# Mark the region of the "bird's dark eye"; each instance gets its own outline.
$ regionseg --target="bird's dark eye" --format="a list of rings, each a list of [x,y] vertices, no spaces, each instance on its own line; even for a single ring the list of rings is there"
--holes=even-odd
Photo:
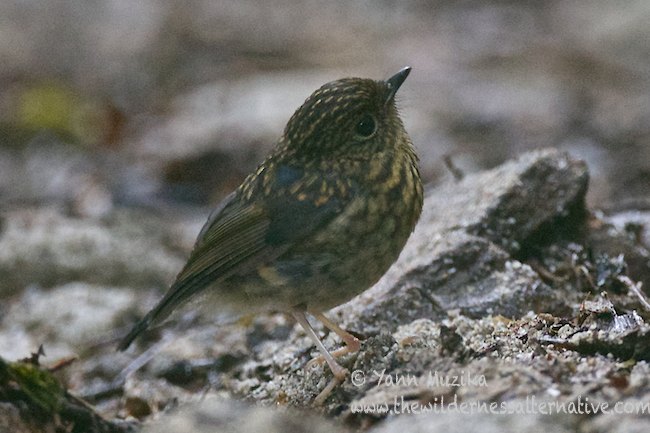
[[[357,135],[363,138],[367,138],[371,136],[375,133],[376,129],[376,123],[374,117],[368,114],[364,114],[359,120],[355,127],[355,131]]]

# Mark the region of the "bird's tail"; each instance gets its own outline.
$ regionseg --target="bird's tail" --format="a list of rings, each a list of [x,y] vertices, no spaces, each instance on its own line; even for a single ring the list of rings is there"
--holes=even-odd
[[[170,288],[166,294],[152,310],[144,316],[120,342],[118,346],[118,351],[123,351],[127,349],[133,341],[143,332],[154,323],[158,323],[166,318],[174,309],[183,304],[194,294],[207,286],[206,282],[212,278],[211,273],[204,274],[192,275],[188,277],[180,277]]]
[[[187,298],[187,293],[193,293],[192,290],[197,283],[195,279],[185,279],[176,282],[154,308],[142,318],[120,342],[118,346],[118,351],[123,351],[127,349],[134,340],[148,328],[152,325],[158,323],[166,318],[171,313],[173,309],[185,302]]]
[[[153,316],[150,312],[135,325],[131,330],[120,342],[117,347],[117,351],[125,351],[138,336],[148,328],[152,324]]]

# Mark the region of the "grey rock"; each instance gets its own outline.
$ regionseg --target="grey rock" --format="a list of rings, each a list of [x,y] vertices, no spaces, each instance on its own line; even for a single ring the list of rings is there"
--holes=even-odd
[[[6,359],[19,359],[42,344],[47,346],[47,355],[54,359],[68,355],[84,349],[86,345],[106,340],[113,334],[117,321],[136,299],[136,293],[125,288],[119,288],[100,286],[83,283],[70,283],[45,290],[37,288],[25,290],[20,300],[10,306],[0,321],[2,328],[11,331],[0,333],[0,352]]]
[[[404,432],[423,433],[435,431],[452,431],[456,433],[465,433],[476,432],[479,427],[481,432],[488,433],[506,432],[557,433],[564,433],[575,432],[576,421],[571,422],[570,417],[566,416],[551,417],[540,415],[497,414],[489,415],[450,409],[449,412],[435,413],[428,413],[421,415],[412,415],[398,416],[388,421],[376,429],[371,429],[372,433],[385,433]],[[524,401],[512,402],[507,406],[512,407],[516,404],[525,405]]]
[[[585,300],[581,305],[581,309],[578,319],[579,328],[565,325],[564,335],[558,335],[557,340],[550,340],[557,344],[575,350],[580,353],[591,354],[595,353],[612,354],[623,359],[633,358],[640,360],[650,360],[650,326],[646,324],[642,317],[634,311],[624,314],[617,314],[615,307],[610,300],[601,295],[594,300]]]
[[[585,424],[585,431],[596,433],[642,433],[647,432],[650,427],[650,420],[643,416],[632,416],[624,414],[606,414],[606,415],[588,420]],[[643,405],[644,401],[637,401],[637,405]],[[635,406],[628,406],[631,408]]]
[[[643,246],[647,249],[650,249],[650,211],[621,211],[604,219],[611,224],[622,233],[626,232],[633,235],[636,239],[637,243]],[[639,208],[646,207],[650,207],[650,203],[638,203]]]
[[[174,250],[160,226],[166,224],[159,219],[134,215],[127,217],[115,215],[112,220],[80,219],[66,216],[53,208],[14,210],[3,214],[0,235],[0,293],[7,294],[18,292],[28,285],[35,284],[46,286],[78,280],[94,283],[135,287],[143,287],[168,284],[183,263],[180,253]]]
[[[200,433],[217,432],[250,433],[263,431],[269,433],[299,432],[310,433],[321,433],[336,431],[344,432],[348,430],[343,428],[316,416],[293,410],[282,411],[264,407],[259,407],[232,400],[209,398],[201,402],[189,407],[180,408],[173,413],[148,426],[144,429],[144,433],[169,433],[192,432]]]
[[[605,254],[610,257],[623,256],[631,279],[642,281],[642,289],[650,296],[650,243],[648,237],[650,230],[650,212],[623,212],[609,217],[603,217],[597,224],[593,224],[589,232],[587,244],[596,252],[600,254]]]
[[[354,322],[362,323],[363,332],[376,332],[380,329],[394,330],[397,325],[423,317],[442,319],[448,310],[457,309],[473,318],[491,314],[517,318],[530,310],[561,313],[568,311],[568,305],[549,288],[528,265],[520,263],[515,255],[524,243],[546,225],[566,216],[573,209],[581,209],[588,182],[588,175],[585,164],[553,149],[530,153],[491,171],[466,177],[463,181],[435,188],[427,194],[421,220],[399,259],[377,285],[341,308],[341,316],[352,315]]]

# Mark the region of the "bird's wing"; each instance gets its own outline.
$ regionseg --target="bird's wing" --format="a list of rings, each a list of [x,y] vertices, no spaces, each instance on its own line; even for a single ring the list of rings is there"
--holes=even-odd
[[[165,318],[176,307],[217,280],[241,271],[250,263],[272,254],[271,248],[265,240],[269,230],[270,222],[267,210],[259,204],[244,204],[231,195],[212,213],[201,232],[186,264],[164,297],[150,313],[150,321],[156,321]]]
[[[187,263],[165,295],[153,309],[147,313],[119,343],[118,350],[125,350],[135,338],[151,325],[164,319],[178,306],[198,292],[202,291],[217,279],[225,277],[246,263],[254,260],[269,248],[265,241],[270,223],[266,210],[261,206],[253,204],[244,204],[237,199],[236,192],[226,197],[212,213],[202,229]]]
[[[345,204],[344,198],[333,194],[324,198],[314,185],[311,195],[308,187],[293,194],[274,194],[270,196],[263,196],[251,203],[244,203],[232,195],[212,213],[199,236],[194,250],[191,254],[185,267],[178,276],[167,297],[180,303],[217,280],[233,274],[244,273],[259,264],[273,260],[301,241],[320,229],[340,213]]]
[[[236,192],[227,197],[213,212],[201,231],[194,248],[185,266],[162,300],[146,315],[120,343],[119,348],[123,351],[143,331],[153,323],[163,319],[169,315],[174,308],[218,280],[236,273],[242,273],[260,263],[274,259],[325,225],[341,212],[344,205],[342,197],[332,196],[327,199],[315,200],[308,190],[296,194],[276,195],[271,199],[264,197],[250,203],[246,203],[238,198]]]

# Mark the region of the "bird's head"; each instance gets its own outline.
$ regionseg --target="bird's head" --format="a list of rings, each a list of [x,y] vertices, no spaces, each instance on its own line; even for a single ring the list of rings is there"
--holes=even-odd
[[[281,143],[285,151],[304,160],[321,160],[370,159],[375,154],[396,148],[401,145],[411,145],[401,121],[395,103],[395,94],[410,72],[411,67],[406,67],[385,81],[357,78],[347,78],[329,82],[315,91],[292,116],[286,127]]]

